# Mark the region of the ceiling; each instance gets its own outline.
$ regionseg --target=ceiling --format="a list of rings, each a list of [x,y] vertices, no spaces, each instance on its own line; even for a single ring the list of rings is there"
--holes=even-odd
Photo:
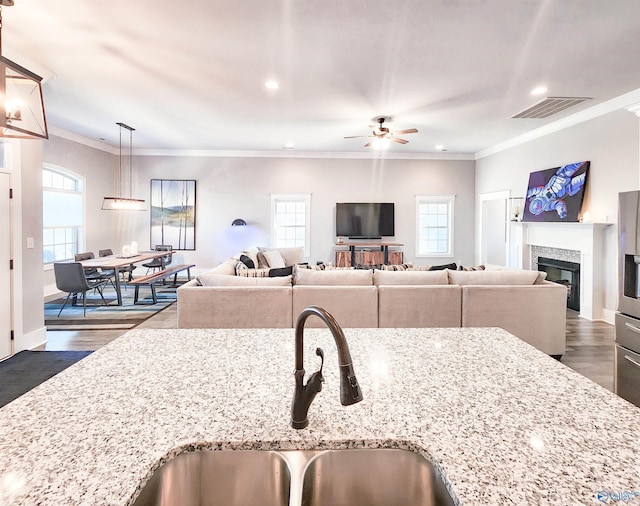
[[[43,88],[48,125],[53,134],[63,132],[118,146],[119,121],[135,127],[133,142],[136,149],[175,150],[282,151],[287,142],[295,143],[295,152],[369,153],[365,139],[343,139],[351,135],[368,135],[375,116],[391,116],[390,130],[416,128],[420,132],[403,136],[409,144],[391,144],[390,153],[423,154],[437,152],[435,145],[443,145],[448,153],[473,154],[566,116],[640,88],[640,1],[634,0],[379,0],[192,0],[181,2],[162,0],[15,0],[15,7],[3,7],[2,54],[45,77]],[[547,96],[592,97],[588,102],[546,119],[510,119]],[[529,91],[543,83],[549,92],[535,98]],[[275,78],[281,86],[276,91],[263,87],[266,80]]]

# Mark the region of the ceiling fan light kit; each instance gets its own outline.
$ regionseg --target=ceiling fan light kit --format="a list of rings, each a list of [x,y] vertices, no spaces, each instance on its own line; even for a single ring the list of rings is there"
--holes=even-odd
[[[375,149],[385,149],[389,147],[391,142],[402,144],[406,144],[410,141],[394,136],[397,134],[403,135],[405,134],[418,133],[417,128],[412,128],[394,131],[393,132],[383,125],[386,120],[391,121],[391,118],[380,116],[374,119],[378,123],[378,127],[371,125],[372,129],[373,127],[372,135],[346,136],[345,139],[354,138],[369,138],[373,139],[363,146],[366,147],[372,147]]]

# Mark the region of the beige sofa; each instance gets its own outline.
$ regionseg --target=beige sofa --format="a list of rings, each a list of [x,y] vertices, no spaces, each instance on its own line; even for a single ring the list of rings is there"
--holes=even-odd
[[[178,328],[253,328],[292,327],[302,309],[313,304],[326,308],[344,328],[359,327],[501,327],[549,355],[563,355],[565,348],[566,303],[566,287],[543,280],[543,274],[535,271],[407,271],[349,270],[320,271],[298,268],[294,276],[245,278],[228,274],[208,273],[201,275],[178,289]],[[306,321],[308,326],[321,326],[322,322],[312,318]]]

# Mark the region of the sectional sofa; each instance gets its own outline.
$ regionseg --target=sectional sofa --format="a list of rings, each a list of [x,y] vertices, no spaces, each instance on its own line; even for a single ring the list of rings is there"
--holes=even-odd
[[[544,273],[522,270],[459,271],[449,270],[432,271],[340,270],[317,270],[295,267],[291,275],[272,277],[243,277],[230,273],[210,272],[202,274],[178,289],[178,327],[183,328],[278,328],[294,326],[298,314],[306,307],[313,304],[326,308],[344,328],[354,327],[501,327],[549,355],[560,356],[565,352],[566,287],[544,280]],[[309,319],[305,325],[322,326],[321,320]]]

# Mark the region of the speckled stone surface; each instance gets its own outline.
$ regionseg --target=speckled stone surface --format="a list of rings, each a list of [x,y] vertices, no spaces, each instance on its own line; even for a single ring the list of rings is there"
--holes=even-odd
[[[294,330],[133,330],[0,410],[0,505],[127,505],[159,464],[187,448],[244,449],[379,447],[407,448],[427,456],[442,470],[462,505],[512,504],[599,504],[595,496],[601,489],[614,492],[640,489],[640,410],[500,329],[344,329],[365,400],[348,408],[340,405],[336,348],[328,330],[305,330],[305,364],[308,374],[318,368],[317,345],[325,351],[325,385],[309,410],[310,426],[298,431],[288,426],[293,387]]]

